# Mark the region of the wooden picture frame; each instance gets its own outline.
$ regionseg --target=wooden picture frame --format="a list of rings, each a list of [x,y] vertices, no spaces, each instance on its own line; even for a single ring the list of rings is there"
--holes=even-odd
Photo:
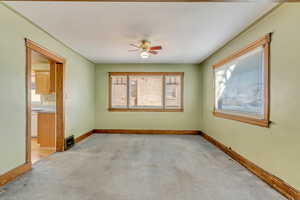
[[[184,95],[183,91],[184,79],[184,72],[109,72],[108,75],[109,93],[109,97],[108,110],[112,112],[182,112],[184,111],[183,107],[184,107],[183,97]],[[113,108],[112,103],[112,76],[127,76],[127,84],[129,81],[129,76],[163,76],[163,82],[162,80],[163,85],[162,87],[163,91],[162,98],[162,107],[164,108],[130,108],[129,105],[129,95],[128,93],[129,89],[127,89],[127,104],[126,108]],[[180,76],[181,84],[181,103],[180,108],[167,108],[165,105],[165,76]]]
[[[263,102],[264,108],[263,119],[259,119],[252,117],[239,115],[228,113],[218,112],[216,108],[216,98],[215,93],[216,87],[214,87],[214,103],[213,116],[218,117],[248,123],[253,125],[257,125],[263,127],[269,127],[270,122],[269,117],[270,119],[270,80],[269,76],[270,60],[270,52],[271,32],[263,37],[256,41],[248,45],[244,48],[237,52],[224,59],[213,65],[213,70],[222,66],[227,63],[236,59],[252,51],[259,47],[263,48],[263,84],[264,82],[263,88],[264,94],[263,92],[264,104]],[[215,73],[214,75],[214,84],[215,82]]]

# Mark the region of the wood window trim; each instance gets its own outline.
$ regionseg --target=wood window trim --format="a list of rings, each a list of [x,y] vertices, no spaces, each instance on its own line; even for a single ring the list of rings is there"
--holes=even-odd
[[[264,114],[263,119],[259,119],[237,115],[224,113],[216,111],[216,99],[214,95],[214,103],[213,115],[216,117],[228,119],[242,122],[263,127],[269,127],[270,121],[270,69],[269,71],[270,65],[270,45],[272,33],[268,33],[263,37],[252,43],[251,43],[244,48],[240,50],[226,58],[213,65],[213,70],[224,65],[225,64],[261,46],[263,47],[264,57],[264,67],[263,65],[264,73]],[[214,89],[214,93],[215,95],[215,87]],[[215,75],[214,78],[215,80]]]
[[[184,112],[184,111],[183,104],[184,106],[183,99],[184,94],[183,92],[184,86],[183,88],[184,82],[184,72],[110,72],[108,73],[109,95],[109,104],[108,111],[113,112]],[[127,108],[113,108],[112,105],[112,76],[127,76],[127,81],[129,81],[128,77],[131,76],[163,76],[163,106],[164,108],[128,108],[129,106],[129,102],[127,99]],[[165,108],[165,80],[165,76],[180,76],[181,78],[181,108],[176,109],[172,108]],[[127,93],[127,98],[129,98],[128,94]]]

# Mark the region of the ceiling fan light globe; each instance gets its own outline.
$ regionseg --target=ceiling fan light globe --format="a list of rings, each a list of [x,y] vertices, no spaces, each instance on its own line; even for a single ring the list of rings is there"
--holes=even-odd
[[[145,51],[143,51],[143,53],[142,51],[140,55],[141,57],[142,58],[144,59],[149,58],[149,53]]]

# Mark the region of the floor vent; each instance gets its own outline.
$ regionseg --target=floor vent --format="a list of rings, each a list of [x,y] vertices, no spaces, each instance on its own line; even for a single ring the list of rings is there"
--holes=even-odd
[[[67,150],[71,148],[73,145],[74,147],[75,142],[74,137],[74,135],[72,135],[68,137],[65,139],[65,150]]]

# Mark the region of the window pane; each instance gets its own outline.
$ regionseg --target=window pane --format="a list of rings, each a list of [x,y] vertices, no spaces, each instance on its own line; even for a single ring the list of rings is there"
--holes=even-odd
[[[117,108],[122,108],[127,107],[127,76],[113,76],[111,77],[112,85],[112,95],[112,100],[111,98],[112,103],[112,107]]]
[[[166,76],[165,79],[165,96],[166,94],[165,100],[165,104],[167,108],[181,108],[181,76]]]
[[[132,108],[162,108],[163,88],[162,84],[163,77],[161,76],[130,76],[130,105],[128,105]]]
[[[264,48],[260,47],[230,62],[221,67],[215,69],[215,85],[216,107],[217,111],[243,115],[249,115],[258,118],[263,118],[264,110],[264,98],[263,65],[263,49]]]

